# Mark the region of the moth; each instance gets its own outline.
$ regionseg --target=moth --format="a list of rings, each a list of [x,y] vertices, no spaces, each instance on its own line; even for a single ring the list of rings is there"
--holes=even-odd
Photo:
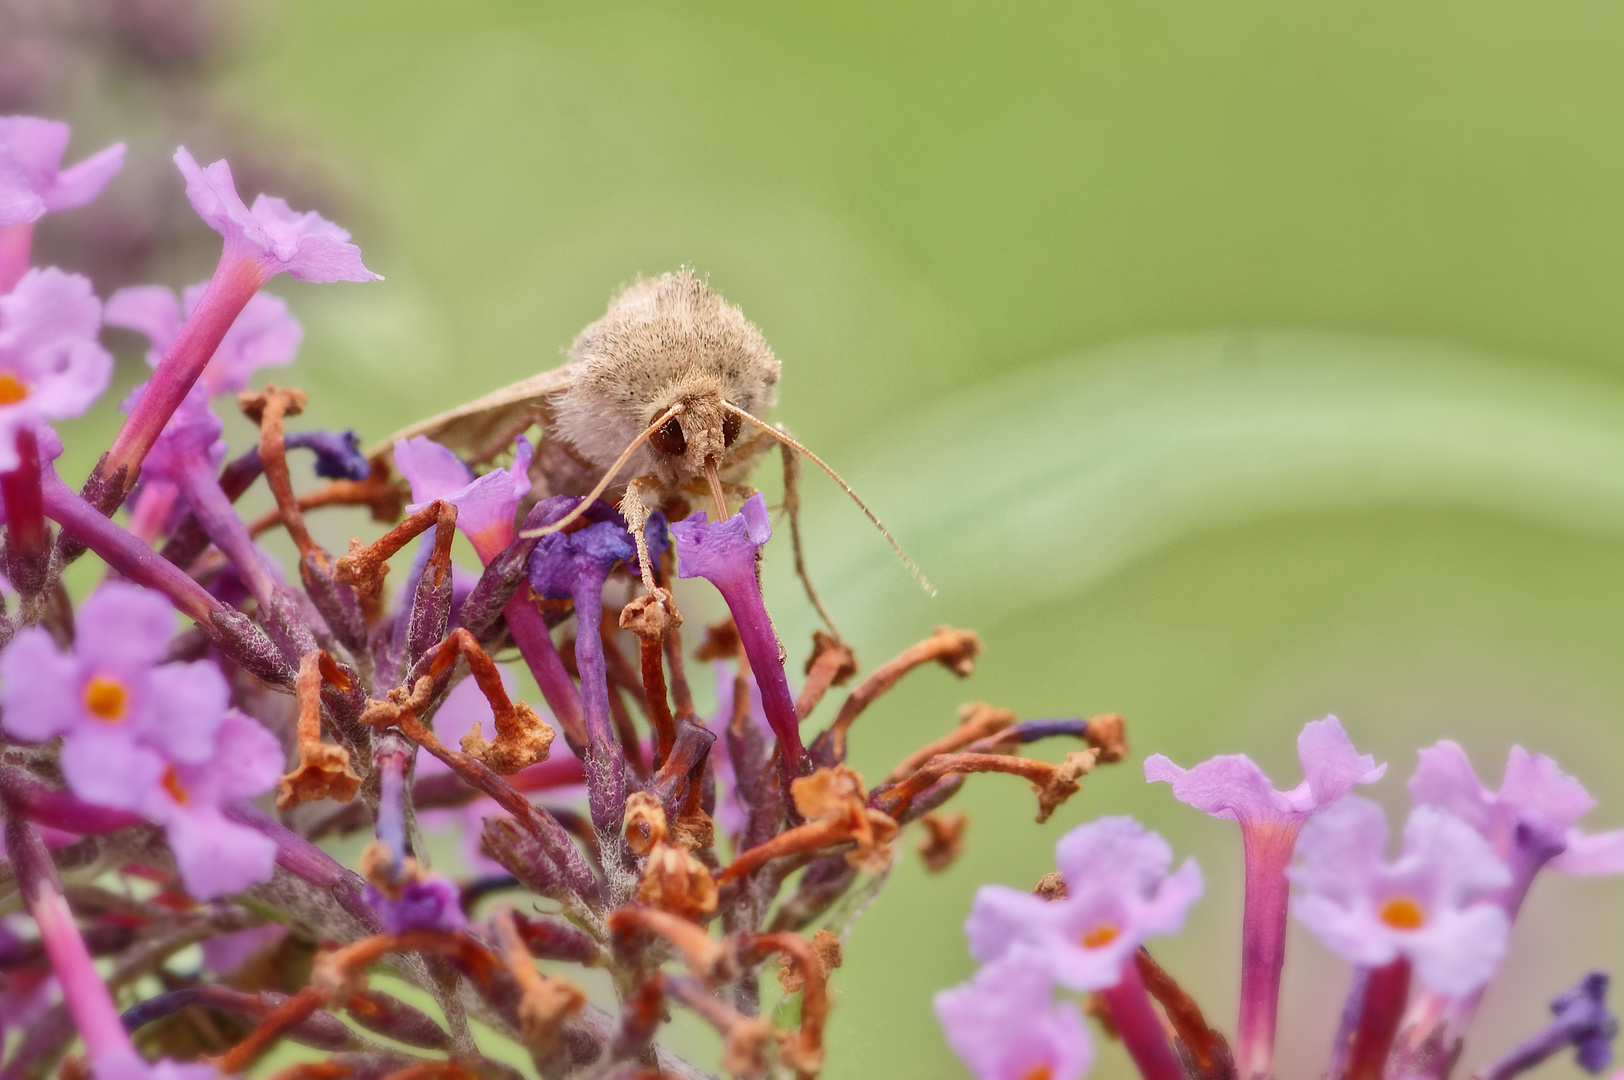
[[[925,589],[935,591],[878,518],[834,470],[780,427],[761,418],[776,402],[781,366],[759,329],[689,268],[635,281],[612,297],[605,315],[584,329],[569,348],[565,363],[408,427],[369,453],[388,455],[396,440],[425,434],[477,466],[498,456],[534,424],[542,432],[530,473],[540,495],[585,495],[576,511],[544,531],[562,529],[595,498],[609,492],[659,508],[684,495],[710,496],[719,520],[727,516],[728,490],[738,491],[762,454],[776,444],[783,450],[786,498],[798,570],[817,609],[831,622],[804,571],[797,517],[795,454],[804,457],[836,481],[878,529]]]

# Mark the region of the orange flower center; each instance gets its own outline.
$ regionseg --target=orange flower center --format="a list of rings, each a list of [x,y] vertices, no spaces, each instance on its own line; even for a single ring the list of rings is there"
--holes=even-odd
[[[1021,1080],[1050,1080],[1053,1074],[1051,1067],[1047,1064],[1040,1064],[1035,1066],[1021,1076]]]
[[[27,398],[29,394],[29,388],[14,375],[8,372],[0,374],[0,405],[8,405],[17,403]]]
[[[1380,919],[1391,927],[1401,930],[1417,930],[1426,923],[1426,915],[1420,904],[1411,897],[1402,896],[1390,899],[1383,904],[1379,912]]]
[[[85,688],[83,696],[85,708],[98,720],[105,723],[114,724],[124,721],[127,710],[129,695],[128,688],[119,680],[98,674],[90,679]]]
[[[1120,932],[1116,926],[1106,923],[1102,923],[1082,935],[1080,941],[1085,948],[1100,948],[1110,943],[1118,937]]]
[[[166,771],[162,782],[163,786],[179,805],[184,805],[189,802],[189,794],[179,781],[174,769],[170,766]]]

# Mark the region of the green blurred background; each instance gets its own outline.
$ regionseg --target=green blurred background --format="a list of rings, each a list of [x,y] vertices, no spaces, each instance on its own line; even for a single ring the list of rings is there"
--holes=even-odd
[[[872,777],[951,724],[960,700],[987,699],[1031,716],[1118,711],[1128,716],[1135,760],[1096,774],[1051,823],[1037,827],[1024,784],[995,776],[970,784],[961,802],[974,816],[964,859],[934,879],[909,855],[850,937],[829,1039],[831,1078],[962,1076],[930,1018],[929,995],[972,970],[959,928],[978,882],[1031,886],[1063,829],[1103,813],[1134,812],[1203,863],[1209,891],[1186,933],[1156,951],[1224,1026],[1233,1025],[1240,879],[1237,837],[1140,780],[1138,758],[1159,749],[1182,763],[1242,749],[1295,784],[1294,735],[1304,721],[1335,711],[1360,745],[1393,765],[1382,796],[1398,811],[1415,749],[1443,736],[1462,741],[1492,784],[1511,741],[1553,754],[1601,799],[1592,828],[1624,825],[1624,304],[1624,11],[1597,1],[1420,0],[1079,3],[603,4],[302,0],[253,10],[232,53],[207,73],[208,92],[265,135],[258,156],[324,192],[386,283],[308,288],[279,284],[308,326],[295,381],[314,393],[313,423],[357,424],[369,437],[549,365],[622,281],[692,263],[760,325],[785,364],[778,417],[856,482],[941,587],[922,596],[857,513],[809,476],[810,562],[865,666],[877,663],[940,622],[978,629],[987,652],[971,683],[923,671],[856,727],[854,763]],[[1504,1050],[1543,1020],[1545,1002],[1589,967],[1624,959],[1617,882],[1540,882],[1458,1076]],[[1318,1074],[1347,974],[1307,937],[1293,936],[1282,1027],[1282,1076]],[[794,655],[814,624],[778,553],[769,552],[770,600]],[[204,161],[253,140],[219,125],[190,146]],[[131,170],[162,174],[172,144],[136,141]],[[175,285],[207,273],[204,254],[169,268]],[[1126,1076],[1126,1059],[1107,1047],[1095,1075]]]

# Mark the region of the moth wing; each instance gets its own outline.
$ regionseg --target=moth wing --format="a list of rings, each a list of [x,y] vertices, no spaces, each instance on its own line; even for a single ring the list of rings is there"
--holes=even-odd
[[[395,441],[420,435],[427,436],[476,463],[494,456],[531,422],[544,417],[547,396],[569,385],[575,365],[566,364],[494,391],[472,401],[400,430],[367,450],[368,458],[384,457],[391,460]]]

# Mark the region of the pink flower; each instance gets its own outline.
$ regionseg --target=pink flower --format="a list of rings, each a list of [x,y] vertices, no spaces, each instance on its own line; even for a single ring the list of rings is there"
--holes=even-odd
[[[116,582],[101,586],[80,608],[74,652],[59,653],[48,632],[36,627],[22,629],[0,657],[0,700],[7,732],[32,743],[63,735],[62,770],[71,790],[88,803],[135,812],[164,825],[188,890],[200,900],[237,891],[269,877],[276,848],[270,839],[225,819],[219,809],[228,802],[263,793],[275,785],[283,764],[280,746],[258,723],[227,709],[229,694],[223,675],[211,664],[158,664],[175,625],[172,607],[155,592]]]
[[[1291,910],[1326,946],[1349,961],[1365,967],[1381,967],[1401,957],[1409,960],[1420,983],[1443,995],[1465,995],[1486,984],[1504,954],[1510,926],[1508,915],[1487,897],[1510,882],[1511,875],[1487,841],[1468,823],[1435,807],[1423,806],[1413,810],[1404,830],[1401,854],[1392,864],[1383,859],[1389,831],[1383,810],[1374,802],[1353,796],[1322,812],[1306,825],[1298,845],[1299,860],[1287,873],[1296,888]]]
[[[1417,768],[1408,785],[1415,804],[1438,806],[1470,823],[1494,846],[1519,878],[1530,876],[1548,859],[1551,867],[1576,876],[1624,873],[1624,829],[1590,836],[1575,825],[1596,803],[1577,780],[1563,772],[1553,759],[1514,746],[1510,752],[1498,792],[1489,790],[1480,782],[1463,748],[1451,741],[1443,741],[1421,752]],[[1537,833],[1544,853],[1519,851],[1530,846],[1530,832]],[[1523,866],[1529,859],[1529,855],[1537,865]],[[1524,891],[1528,882],[1518,881]]]
[[[92,1061],[92,1080],[216,1080],[220,1074],[212,1065],[176,1062],[166,1058],[150,1063],[131,1049],[102,1055]]]
[[[260,194],[249,208],[238,195],[229,166],[223,159],[201,168],[183,146],[177,149],[174,160],[185,179],[187,197],[202,220],[226,239],[225,258],[249,262],[257,269],[261,283],[283,271],[298,279],[317,282],[382,280],[362,264],[359,248],[350,242],[350,233],[314,212],[294,213],[284,199]]]
[[[263,367],[286,365],[294,359],[302,338],[302,327],[281,298],[257,292],[230,326],[198,379],[209,395],[234,394],[246,388],[253,372]],[[151,346],[145,358],[154,369],[181,332],[183,311],[189,318],[208,286],[206,281],[186,287],[178,301],[173,291],[162,286],[138,286],[118,290],[107,301],[103,320],[108,324],[134,330],[148,336]]]
[[[89,408],[109,385],[113,359],[97,340],[101,319],[101,306],[88,279],[51,268],[29,270],[10,293],[0,297],[0,472],[14,470],[20,463],[15,441],[20,430],[38,428],[44,421],[78,416]]]
[[[1056,863],[1067,886],[1067,897],[1049,902],[1030,893],[995,884],[978,889],[966,927],[973,957],[988,963],[1019,955],[1025,963],[1047,969],[1053,979],[1075,991],[1096,990],[1115,986],[1140,945],[1147,937],[1176,933],[1203,890],[1200,868],[1189,858],[1171,874],[1172,850],[1164,839],[1129,816],[1104,817],[1071,830],[1056,844]]]
[[[421,435],[395,444],[396,464],[411,485],[413,504],[406,509],[412,513],[438,498],[454,504],[458,509],[457,528],[467,536],[483,562],[488,562],[512,542],[519,503],[532,487],[528,474],[533,454],[530,442],[521,436],[516,442],[514,465],[492,470],[476,478],[466,464],[451,451]]]
[[[125,146],[122,142],[107,148],[66,170],[60,167],[71,134],[68,124],[30,117],[0,117],[0,226],[23,225],[36,221],[46,213],[78,207],[92,200],[122,167]]]
[[[1054,1004],[1051,985],[1042,969],[1015,961],[986,966],[968,983],[936,994],[934,1008],[948,1043],[979,1080],[1030,1080],[1036,1076],[1052,1080],[1077,1080],[1091,1068],[1094,1048],[1077,1007],[1069,1002]]]

